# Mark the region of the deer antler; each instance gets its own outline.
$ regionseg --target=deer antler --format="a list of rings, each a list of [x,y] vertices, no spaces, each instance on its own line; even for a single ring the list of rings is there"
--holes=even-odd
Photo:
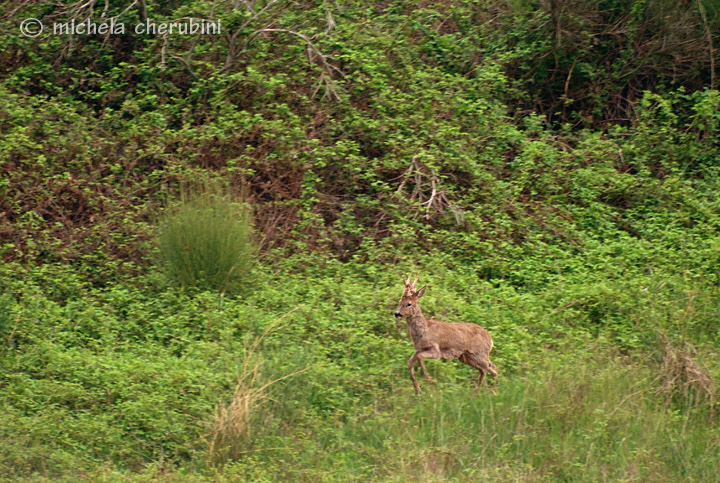
[[[411,282],[412,278],[412,274],[410,274],[405,282],[405,293],[413,294],[411,293],[413,293],[415,289],[415,285],[418,280],[419,275],[418,277],[416,274],[415,280]]]
[[[412,274],[410,274],[405,282],[405,286],[410,289],[413,290],[414,290],[416,282],[417,282],[419,276],[416,275],[415,279],[412,283],[411,281],[412,277]]]

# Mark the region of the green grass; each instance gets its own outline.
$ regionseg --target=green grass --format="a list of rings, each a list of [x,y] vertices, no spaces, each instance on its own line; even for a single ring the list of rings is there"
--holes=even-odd
[[[712,480],[720,469],[720,440],[714,383],[720,363],[703,331],[696,332],[694,346],[678,335],[657,337],[656,328],[664,326],[665,311],[649,312],[634,325],[643,336],[626,345],[609,324],[596,336],[590,330],[599,309],[595,304],[576,304],[569,320],[562,310],[550,316],[559,303],[548,291],[518,294],[507,288],[490,288],[485,282],[463,272],[436,270],[423,309],[449,320],[473,320],[489,327],[496,341],[493,359],[500,370],[498,393],[475,388],[476,373],[456,361],[427,361],[437,385],[422,381],[424,395],[415,397],[405,364],[413,349],[403,329],[389,316],[401,285],[391,272],[373,272],[372,266],[330,265],[318,274],[315,267],[305,272],[258,270],[255,291],[239,299],[208,292],[188,293],[148,281],[144,287],[120,285],[99,289],[79,288],[59,301],[42,291],[70,275],[50,267],[22,273],[6,267],[0,334],[6,348],[0,355],[3,372],[0,378],[0,471],[8,480],[71,479],[82,477],[112,481],[167,479],[179,481],[446,481],[491,480],[510,481],[625,481]],[[711,303],[696,304],[694,313],[687,312],[688,302],[673,289],[655,294],[670,314],[686,313],[687,328],[714,311]],[[610,314],[620,311],[632,318],[646,309],[643,299],[619,298]],[[693,300],[711,300],[707,289],[698,290]]]
[[[95,2],[26,2],[0,18],[4,27],[0,102],[0,481],[95,481],[710,481],[720,474],[718,411],[720,288],[720,93],[713,88],[708,36],[718,36],[720,12],[704,2],[594,2],[312,2],[288,9],[279,2],[182,2],[107,2],[101,13]],[[437,386],[422,381],[424,395],[415,397],[406,366],[413,349],[403,325],[390,316],[409,271],[430,287],[421,302],[427,317],[478,323],[494,336],[492,359],[500,371],[498,394],[473,388],[478,373],[458,362],[427,361]],[[129,26],[146,16],[155,21],[211,17],[223,22],[222,36],[21,36],[17,29],[23,19],[117,18]],[[181,198],[161,209],[158,200],[179,190]],[[255,251],[253,220],[264,250]]]
[[[89,465],[86,458],[72,451],[57,451],[37,457],[37,476],[58,477],[81,474],[140,481],[161,475],[180,482],[192,477],[199,480],[334,481],[466,481],[470,479],[510,481],[712,481],[720,468],[720,442],[716,422],[707,411],[666,407],[653,367],[597,352],[594,359],[580,360],[571,368],[557,366],[548,358],[548,366],[504,378],[496,396],[486,389],[478,391],[463,384],[441,384],[417,398],[403,379],[392,391],[378,392],[373,403],[338,409],[338,413],[306,419],[297,425],[276,424],[272,408],[263,410],[264,424],[258,427],[253,446],[224,465],[207,466],[200,451],[197,462],[176,467],[160,458],[142,467],[126,469]],[[290,384],[280,391],[272,391],[276,401],[296,394]],[[44,419],[46,425],[61,425],[62,413],[55,412],[58,421]]]
[[[290,448],[270,450],[255,457],[253,463],[224,468],[224,472],[250,478],[258,468],[273,468],[272,478],[298,480],[453,481],[496,479],[511,481],[565,480],[574,481],[663,481],[689,479],[710,482],[719,468],[720,446],[716,424],[707,412],[667,408],[656,382],[656,373],[648,366],[598,352],[595,360],[580,360],[572,367],[557,367],[549,358],[547,366],[503,379],[496,397],[488,390],[477,391],[464,385],[452,384],[440,385],[420,397],[414,397],[405,381],[400,381],[394,391],[382,395],[370,405],[354,408],[346,414],[307,432],[307,427],[282,439]]]

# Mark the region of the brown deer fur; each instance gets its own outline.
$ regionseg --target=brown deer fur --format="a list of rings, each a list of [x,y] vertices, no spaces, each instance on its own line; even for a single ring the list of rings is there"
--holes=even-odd
[[[406,280],[404,291],[395,314],[396,318],[404,317],[407,322],[411,338],[415,348],[415,352],[408,362],[411,377],[416,393],[421,393],[420,387],[415,376],[415,363],[419,362],[425,378],[432,381],[425,367],[423,359],[458,359],[462,362],[479,370],[478,387],[482,384],[485,374],[489,372],[496,380],[498,371],[488,357],[493,345],[492,338],[484,328],[472,323],[450,323],[426,319],[423,315],[417,300],[424,295],[427,286],[416,291],[415,287],[418,277],[411,283],[411,276]]]

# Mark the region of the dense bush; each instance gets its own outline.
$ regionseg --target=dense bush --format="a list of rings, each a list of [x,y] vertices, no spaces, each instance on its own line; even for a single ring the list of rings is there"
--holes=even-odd
[[[661,0],[643,2],[515,2],[508,4],[463,3],[413,6],[405,2],[367,8],[363,3],[309,5],[299,11],[276,2],[254,13],[220,1],[212,12],[226,27],[226,36],[157,38],[137,35],[4,37],[2,50],[8,66],[1,76],[0,155],[5,183],[0,201],[3,259],[83,261],[85,269],[102,270],[107,259],[146,264],[152,216],[165,187],[199,179],[208,169],[237,187],[246,185],[265,247],[321,250],[347,261],[354,256],[390,261],[395,247],[437,247],[485,256],[483,245],[527,242],[526,228],[552,243],[579,238],[570,227],[610,223],[621,230],[638,230],[624,212],[664,196],[692,171],[695,191],[712,191],[717,154],[717,96],[713,84],[719,13],[709,2],[693,2],[693,8]],[[209,17],[204,4],[191,1],[161,6],[145,2],[127,10],[122,2],[109,2],[102,18],[91,3],[58,9],[49,4],[28,5],[4,19],[6,30],[16,32],[23,15],[40,17],[47,23],[76,17],[98,21],[115,15],[130,26],[146,17],[159,21],[191,16]],[[604,173],[586,194],[569,188],[597,175]],[[658,208],[672,215],[677,207],[663,202]],[[600,125],[604,131],[580,130]]]
[[[235,292],[245,285],[250,277],[256,258],[250,206],[245,203],[234,199],[224,188],[208,185],[199,190],[187,192],[177,205],[170,207],[159,224],[158,245],[158,258],[169,278],[179,283],[182,287],[213,290],[222,294]]]

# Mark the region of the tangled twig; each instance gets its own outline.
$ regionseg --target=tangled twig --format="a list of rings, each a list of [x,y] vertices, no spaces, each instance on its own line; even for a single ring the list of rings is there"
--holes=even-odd
[[[463,214],[462,210],[451,202],[445,190],[441,188],[440,180],[435,170],[428,168],[423,164],[414,156],[411,161],[410,165],[400,177],[402,180],[395,193],[403,193],[406,184],[411,178],[414,182],[414,186],[410,194],[409,199],[416,202],[420,205],[425,207],[424,219],[431,220],[431,212],[435,212],[442,213],[448,210],[453,214],[458,224],[462,224]]]

